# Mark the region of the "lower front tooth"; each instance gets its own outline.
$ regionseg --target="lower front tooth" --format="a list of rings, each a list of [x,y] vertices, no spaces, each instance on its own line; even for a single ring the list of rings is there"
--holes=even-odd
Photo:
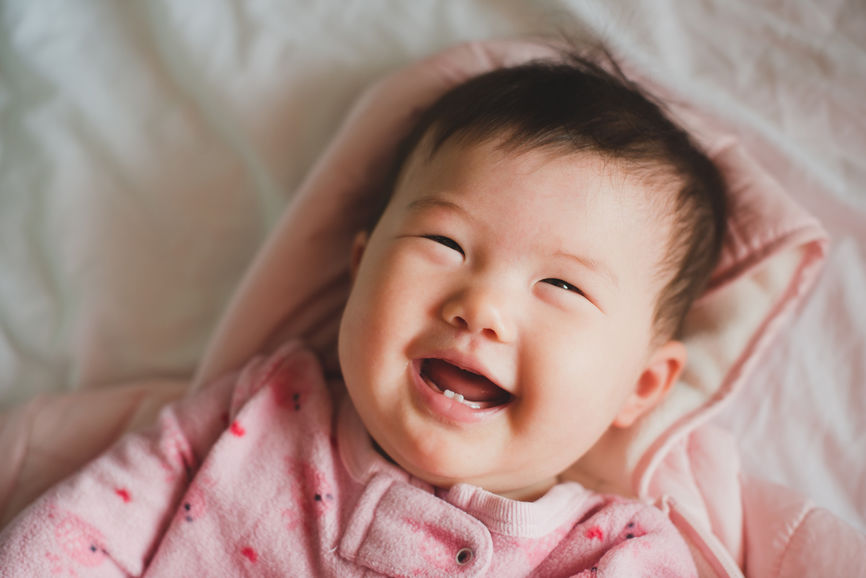
[[[450,399],[454,399],[456,401],[473,409],[481,409],[481,404],[474,402],[465,400],[464,395],[456,393],[449,389],[445,389],[443,392],[444,396]]]

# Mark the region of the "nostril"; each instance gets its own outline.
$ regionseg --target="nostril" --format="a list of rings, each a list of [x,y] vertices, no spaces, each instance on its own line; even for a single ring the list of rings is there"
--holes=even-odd
[[[477,288],[467,292],[461,293],[447,300],[443,305],[439,313],[440,318],[457,330],[473,333],[488,339],[499,341],[505,341],[509,340],[510,329],[503,316],[506,312],[500,310],[504,304],[494,299],[495,295],[482,288]]]
[[[451,318],[451,324],[461,329],[468,329],[469,325],[465,318],[458,315],[456,315]]]

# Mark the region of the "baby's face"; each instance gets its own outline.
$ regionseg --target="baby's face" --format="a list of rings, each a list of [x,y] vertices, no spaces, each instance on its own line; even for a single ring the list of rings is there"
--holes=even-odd
[[[669,227],[649,206],[643,185],[597,155],[555,155],[547,151],[507,152],[489,143],[470,146],[447,144],[431,159],[416,153],[410,161],[385,212],[369,239],[358,238],[354,285],[341,324],[339,351],[347,389],[368,431],[387,454],[409,472],[439,487],[465,482],[517,499],[532,499],[542,493],[614,423],[627,426],[633,399],[652,357],[652,315],[659,290],[658,265],[667,246]]]

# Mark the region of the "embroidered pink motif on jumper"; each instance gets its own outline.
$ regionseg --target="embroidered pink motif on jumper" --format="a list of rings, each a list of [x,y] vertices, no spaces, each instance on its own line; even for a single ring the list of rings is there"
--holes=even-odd
[[[305,399],[310,390],[310,383],[318,373],[316,360],[308,354],[302,355],[295,354],[282,361],[282,366],[269,377],[268,385],[272,394],[274,401],[279,407],[290,408],[295,411],[300,411],[304,404]]]
[[[200,474],[187,491],[182,500],[180,506],[176,515],[186,522],[193,522],[203,517],[207,513],[208,509],[207,493],[215,486],[215,482],[214,478],[206,474]]]
[[[74,514],[55,510],[52,506],[48,514],[48,519],[54,522],[54,538],[64,556],[61,556],[54,552],[46,552],[45,556],[52,564],[51,573],[57,575],[65,572],[69,575],[78,576],[74,566],[93,568],[102,564],[106,560],[107,556],[104,538],[100,531]],[[66,565],[70,561],[75,564]]]
[[[294,505],[281,512],[288,530],[293,530],[302,522],[306,532],[310,533],[316,520],[331,508],[335,500],[332,487],[326,476],[318,469],[306,462],[295,458],[287,455],[286,460],[289,477],[286,491]]]
[[[230,427],[230,431],[234,436],[238,437],[242,437],[245,435],[246,431],[240,423],[236,421],[232,422]]]
[[[641,526],[637,526],[635,522],[629,522],[623,532],[623,539],[632,539],[646,534],[646,532]]]
[[[257,562],[258,555],[256,551],[251,547],[247,546],[241,550],[241,554],[251,562],[253,563]]]

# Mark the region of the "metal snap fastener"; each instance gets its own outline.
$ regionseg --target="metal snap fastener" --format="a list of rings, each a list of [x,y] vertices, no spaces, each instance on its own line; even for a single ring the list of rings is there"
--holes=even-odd
[[[474,556],[474,552],[469,548],[461,548],[456,555],[456,560],[457,564],[462,566],[467,564],[473,560]]]

